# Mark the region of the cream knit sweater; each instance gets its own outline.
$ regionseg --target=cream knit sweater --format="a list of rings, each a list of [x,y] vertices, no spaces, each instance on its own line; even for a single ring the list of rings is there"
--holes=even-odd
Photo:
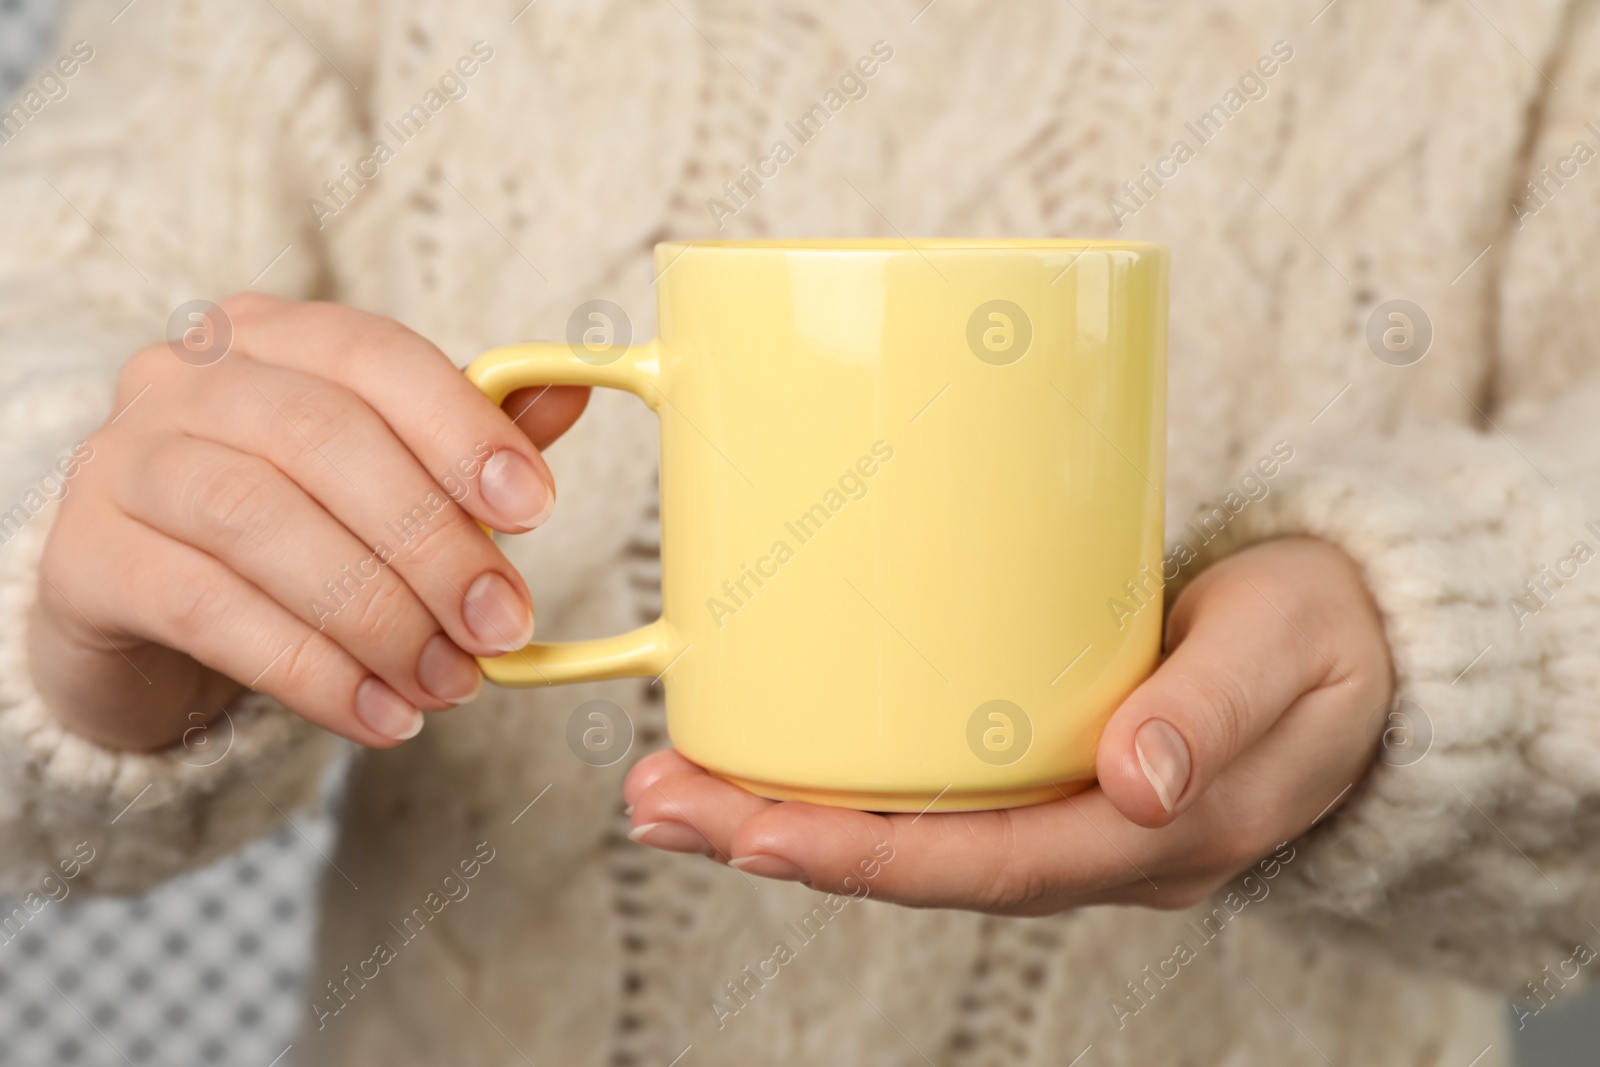
[[[1431,738],[1426,756],[1383,761],[1220,918],[1105,908],[1027,922],[851,903],[764,986],[746,972],[819,901],[810,891],[626,843],[615,767],[589,768],[563,742],[570,709],[603,694],[633,714],[637,752],[665,743],[655,688],[633,683],[487,695],[431,721],[417,740],[359,761],[325,888],[320,954],[295,1057],[299,1063],[934,1064],[1501,1064],[1509,1051],[1499,993],[1534,1009],[1568,995],[1600,935],[1600,575],[1587,562],[1600,545],[1600,269],[1592,262],[1600,202],[1600,20],[1593,5],[1557,1],[1141,0],[1047,4],[922,0],[350,1],[118,1],[81,4],[57,52],[93,52],[0,126],[0,509],[11,509],[0,558],[0,854],[5,890],[24,893],[85,840],[97,855],[78,877],[103,892],[133,892],[232,850],[306,800],[333,746],[262,697],[239,702],[226,756],[112,754],[64,733],[41,707],[24,664],[24,623],[49,510],[46,467],[107,414],[113,370],[185,300],[247,288],[340,300],[402,319],[463,362],[498,341],[560,336],[575,305],[602,296],[628,308],[638,337],[653,330],[651,245],[674,237],[831,234],[1124,235],[1172,245],[1170,536],[1210,559],[1266,537],[1306,531],[1339,543],[1361,563],[1384,615],[1402,694]],[[614,631],[655,613],[653,422],[632,398],[599,394],[579,426],[551,452],[562,495],[554,520],[511,548],[534,586],[546,637]],[[1375,307],[1400,297],[1423,307],[1434,333],[1426,359],[1401,367],[1377,360],[1365,337]],[[1294,450],[1268,489],[1228,495],[1277,441]],[[782,139],[795,150],[761,186],[732,187]],[[821,102],[830,119],[803,145],[783,125]],[[845,78],[876,41],[891,52],[870,78]],[[1184,526],[1202,508],[1219,535]]]

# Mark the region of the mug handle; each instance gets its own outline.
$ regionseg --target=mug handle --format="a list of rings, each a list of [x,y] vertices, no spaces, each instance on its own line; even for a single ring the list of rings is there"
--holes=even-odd
[[[624,347],[620,357],[604,364],[587,362],[565,343],[530,342],[497,347],[478,357],[466,370],[467,378],[498,405],[515,389],[540,385],[589,385],[622,389],[638,395],[651,409],[659,412],[659,361],[656,343]],[[598,639],[553,643],[532,642],[519,651],[477,659],[484,676],[498,685],[524,687],[661,674],[670,665],[668,633],[664,619],[658,620],[623,634]]]

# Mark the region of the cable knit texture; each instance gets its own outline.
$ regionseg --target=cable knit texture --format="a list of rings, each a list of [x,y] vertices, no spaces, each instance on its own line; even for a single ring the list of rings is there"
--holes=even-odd
[[[629,845],[616,794],[625,767],[589,768],[566,751],[565,718],[578,701],[605,695],[635,712],[635,754],[665,743],[658,686],[616,682],[540,692],[491,692],[399,748],[359,760],[324,893],[324,922],[298,1062],[1052,1064],[1504,1064],[1509,1048],[1495,994],[1518,993],[1597,934],[1600,853],[1600,586],[1588,571],[1529,590],[1581,541],[1600,552],[1600,452],[1597,448],[1600,180],[1590,167],[1548,182],[1600,109],[1600,22],[1591,3],[1212,0],[1080,4],[707,0],[221,4],[200,0],[82,3],[62,37],[96,49],[70,88],[0,149],[0,478],[9,508],[50,460],[107,414],[113,370],[181,301],[247,288],[336,299],[399,318],[463,363],[491,343],[561,335],[572,307],[601,296],[628,309],[639,337],[653,329],[651,245],[673,237],[834,235],[1126,236],[1173,247],[1169,536],[1198,550],[1168,595],[1211,560],[1267,537],[1310,532],[1343,546],[1367,574],[1427,755],[1379,762],[1302,841],[1261,905],[1250,907],[1173,980],[1147,979],[1199,916],[1104,908],[1029,922],[855,904],[732,1019],[707,1009],[817,899],[808,890]],[[236,847],[305,799],[333,746],[283,710],[256,696],[231,709],[226,757],[206,738],[164,755],[112,755],[63,732],[40,706],[27,675],[24,638],[46,508],[0,551],[0,880],[20,890],[83,839],[101,850],[88,875],[105,891],[133,891]],[[547,637],[614,632],[659,609],[652,419],[633,398],[598,394],[580,425],[550,452],[562,500],[548,527],[507,544],[534,587]],[[879,40],[894,52],[855,99],[729,219],[707,207]],[[1375,307],[1398,297],[1426,308],[1434,335],[1427,357],[1403,368],[1375,360],[1364,336]],[[481,40],[493,56],[404,144],[387,130]],[[480,843],[493,852],[472,887],[411,940],[398,927]],[[1260,500],[1227,495],[1278,441],[1294,451]],[[353,196],[326,191],[382,139],[394,154]],[[1145,174],[1182,138],[1198,150],[1157,187]],[[1201,144],[1188,126],[1220,102],[1231,117]],[[358,976],[379,940],[402,945],[376,979]],[[1273,74],[1242,84],[1261,56],[1277,54]]]

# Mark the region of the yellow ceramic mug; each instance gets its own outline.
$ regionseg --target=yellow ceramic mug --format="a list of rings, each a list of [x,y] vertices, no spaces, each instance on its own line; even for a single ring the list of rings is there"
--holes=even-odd
[[[1049,801],[1093,782],[1096,742],[1109,715],[1158,660],[1164,469],[1167,257],[1163,247],[1123,242],[874,240],[679,242],[657,246],[659,338],[636,347],[532,343],[497,348],[478,359],[468,373],[493,399],[535,384],[592,384],[634,391],[660,416],[664,617],[621,637],[528,647],[481,663],[489,679],[504,685],[543,685],[601,678],[665,675],[670,738],[684,756],[756,794],[874,810],[981,809]]]

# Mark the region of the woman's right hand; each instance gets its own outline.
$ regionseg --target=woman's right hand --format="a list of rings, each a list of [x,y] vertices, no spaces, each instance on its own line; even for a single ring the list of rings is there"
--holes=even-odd
[[[221,304],[234,332],[231,349],[217,362],[183,359],[164,342],[136,352],[120,375],[113,417],[88,439],[93,458],[80,466],[45,544],[29,649],[34,682],[45,703],[69,729],[109,747],[149,751],[174,743],[248,687],[269,694],[320,727],[367,745],[386,748],[416,734],[426,712],[470,701],[482,684],[473,657],[519,649],[533,634],[532,605],[524,580],[474,521],[515,533],[544,522],[555,500],[551,474],[539,451],[566,430],[583,410],[588,390],[564,388],[509,397],[516,422],[477,390],[436,347],[392,320],[331,304],[293,302],[246,292]]]

